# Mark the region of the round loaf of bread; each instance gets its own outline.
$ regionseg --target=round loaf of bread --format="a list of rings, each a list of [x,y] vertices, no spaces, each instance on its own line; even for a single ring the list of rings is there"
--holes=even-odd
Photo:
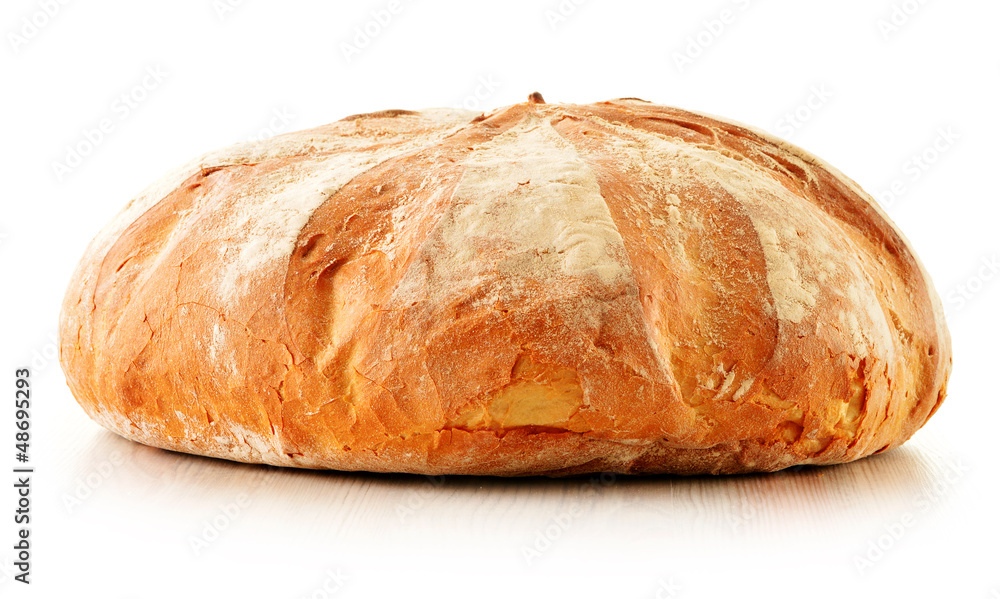
[[[526,102],[482,115],[456,110],[386,111],[349,117],[333,124],[210,153],[170,174],[138,196],[92,241],[69,285],[61,316],[61,360],[69,387],[92,419],[126,438],[157,447],[238,461],[311,468],[433,474],[736,473],[850,461],[899,446],[927,421],[943,400],[952,355],[942,309],[929,277],[900,231],[858,185],[815,157],[760,131],[720,119],[631,99],[586,105],[546,104],[536,93]]]

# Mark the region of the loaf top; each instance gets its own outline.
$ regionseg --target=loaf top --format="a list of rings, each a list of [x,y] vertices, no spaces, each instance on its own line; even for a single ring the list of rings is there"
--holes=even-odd
[[[70,285],[62,317],[63,361],[69,384],[88,414],[114,431],[153,445],[236,459],[293,465],[426,472],[532,473],[602,459],[623,471],[738,471],[846,461],[899,445],[923,424],[943,399],[952,353],[941,306],[927,274],[898,229],[858,185],[809,153],[759,131],[717,118],[628,98],[588,105],[546,104],[539,98],[482,115],[458,110],[382,111],[205,155],[161,179],[127,206],[90,245]],[[578,448],[581,439],[604,443],[598,458]],[[526,456],[519,438],[537,448]],[[662,468],[669,459],[685,467]]]

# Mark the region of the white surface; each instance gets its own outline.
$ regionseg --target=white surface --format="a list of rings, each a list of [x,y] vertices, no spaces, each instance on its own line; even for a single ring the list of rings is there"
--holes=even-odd
[[[16,52],[9,36],[52,1],[9,0],[0,8],[3,139],[0,149],[1,389],[13,396],[13,368],[34,363],[32,586],[10,580],[14,526],[12,401],[0,411],[0,597],[204,597],[577,596],[626,597],[839,596],[1000,597],[997,434],[1000,409],[996,376],[1000,275],[981,265],[1000,256],[996,175],[1000,62],[995,28],[1000,8],[995,2],[724,0],[713,2],[448,2],[400,0],[398,14],[348,63],[341,46],[390,2],[243,2],[220,17],[214,0],[162,2],[68,2]],[[911,239],[946,301],[955,348],[955,367],[948,400],[928,425],[901,450],[847,466],[732,478],[625,478],[594,487],[585,480],[509,480],[453,478],[439,484],[424,478],[275,470],[168,453],[125,442],[89,421],[70,396],[54,357],[58,308],[67,280],[86,243],[133,195],[168,169],[210,149],[250,137],[318,125],[350,114],[386,108],[469,105],[491,108],[520,101],[537,89],[550,101],[584,102],[628,96],[724,115],[783,135],[828,160],[886,202],[890,214]],[[105,118],[108,132],[79,167],[59,181],[51,166]],[[674,60],[704,28],[708,48],[681,70]],[[226,529],[198,556],[190,545],[214,520]],[[924,169],[910,161],[938,140],[938,157]],[[554,538],[536,560],[523,556],[541,535]],[[856,561],[880,541],[886,549],[863,570]],[[882,36],[878,21],[891,18],[897,6],[899,30]],[[796,127],[783,116],[798,109],[805,120]],[[553,24],[547,10],[573,14]],[[144,97],[128,107],[121,93]],[[950,128],[958,139],[936,139]],[[342,587],[329,572],[348,576]]]

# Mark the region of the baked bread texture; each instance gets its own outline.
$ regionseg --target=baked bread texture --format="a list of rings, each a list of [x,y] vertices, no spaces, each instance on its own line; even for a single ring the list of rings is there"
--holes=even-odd
[[[593,472],[698,474],[772,471],[795,465],[843,463],[897,447],[926,422],[942,402],[951,365],[950,343],[938,295],[904,236],[859,186],[811,154],[757,130],[725,120],[629,98],[587,105],[547,104],[535,93],[528,101],[481,115],[457,110],[383,111],[210,153],[165,176],[133,200],[90,244],[69,285],[61,316],[61,360],[69,387],[91,419],[127,438],[156,447],[239,461],[308,468],[435,474],[558,475]]]

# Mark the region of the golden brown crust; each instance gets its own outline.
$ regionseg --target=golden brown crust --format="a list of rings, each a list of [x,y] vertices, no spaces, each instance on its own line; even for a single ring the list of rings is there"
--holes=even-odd
[[[808,153],[736,123],[628,98],[591,105],[544,104],[540,98],[477,117],[460,111],[383,111],[211,154],[169,175],[134,201],[90,245],[69,286],[61,318],[61,359],[70,388],[90,417],[121,435],[149,445],[229,459],[300,467],[438,474],[735,473],[850,461],[900,445],[925,423],[943,399],[951,362],[950,342],[936,292],[904,237],[858,186]]]

